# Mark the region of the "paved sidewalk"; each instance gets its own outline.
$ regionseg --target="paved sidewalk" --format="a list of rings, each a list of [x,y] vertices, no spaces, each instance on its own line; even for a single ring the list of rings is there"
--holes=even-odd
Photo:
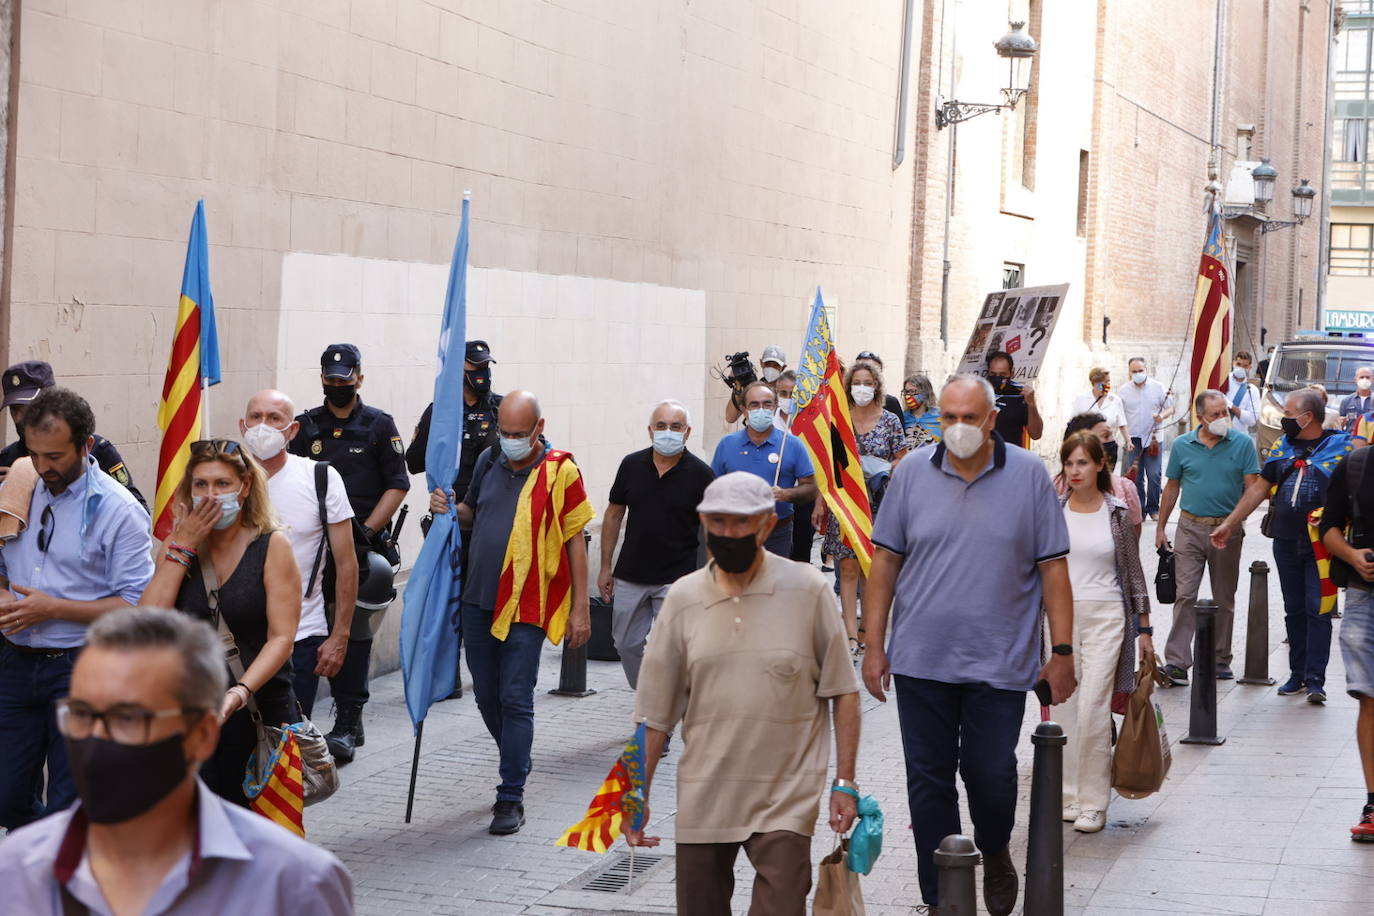
[[[663,860],[637,879],[632,892],[605,893],[580,887],[627,849],[621,844],[605,856],[552,846],[553,839],[579,818],[631,732],[632,697],[617,663],[589,663],[588,680],[596,695],[570,700],[546,694],[558,681],[559,654],[546,646],[536,707],[536,737],[525,828],[514,837],[494,838],[485,832],[496,783],[496,752],[470,696],[435,706],[427,723],[413,824],[403,822],[412,743],[398,674],[376,679],[367,715],[368,739],[356,762],[343,770],[344,786],[335,798],[305,814],[310,839],[338,852],[353,873],[359,913],[496,914],[673,913],[672,836],[676,757],[663,760],[652,798],[652,831],[664,835]],[[1065,825],[1066,913],[1366,914],[1374,882],[1374,849],[1348,841],[1364,795],[1353,731],[1356,703],[1344,694],[1339,652],[1334,650],[1325,709],[1276,695],[1273,688],[1219,683],[1219,732],[1227,742],[1215,749],[1174,745],[1172,773],[1161,793],[1139,801],[1114,798],[1108,828],[1096,835],[1077,835]],[[884,854],[863,885],[870,915],[908,914],[919,901],[905,799],[905,781],[895,707],[866,700],[859,782],[883,804],[887,820]],[[1281,678],[1287,670],[1277,577],[1270,576],[1270,674]],[[1012,850],[1024,865],[1031,752],[1027,739],[1019,753],[1023,786]],[[1174,743],[1187,731],[1188,690],[1157,691]],[[1235,644],[1237,674],[1243,666],[1248,575],[1242,581]],[[1270,544],[1251,524],[1243,564],[1269,557]],[[741,855],[735,911],[746,911],[752,873]],[[817,862],[834,841],[821,824],[812,850]],[[1033,702],[1027,706],[1026,735],[1040,718]],[[1169,619],[1156,613],[1159,647]],[[328,726],[328,703],[320,704],[321,723]]]

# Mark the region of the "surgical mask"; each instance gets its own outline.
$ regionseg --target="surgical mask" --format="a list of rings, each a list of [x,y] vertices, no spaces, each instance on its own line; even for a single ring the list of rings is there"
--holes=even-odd
[[[265,423],[261,423],[244,430],[243,439],[245,444],[253,455],[261,460],[268,460],[276,456],[285,449],[287,442],[284,432]]]
[[[1231,427],[1230,416],[1222,416],[1209,422],[1206,427],[1209,433],[1215,436],[1223,437],[1227,434]]]
[[[654,451],[666,457],[670,457],[676,455],[682,451],[685,445],[685,432],[667,429],[653,431],[653,440],[652,444]]]
[[[1294,439],[1298,437],[1303,429],[1302,425],[1297,419],[1288,417],[1281,418],[1281,426],[1284,434],[1290,439]]]
[[[782,370],[775,367],[770,366],[762,368],[762,376],[764,380],[771,383],[776,381],[782,375]]]
[[[1247,377],[1247,371],[1243,367],[1235,366],[1232,371],[1232,377],[1239,381],[1244,381]]]
[[[153,743],[144,745],[129,745],[93,736],[80,739],[66,739],[70,769],[83,812],[90,822],[97,824],[114,824],[126,822],[146,812],[165,798],[187,778],[187,763],[182,745],[185,735],[178,733]]]
[[[1148,377],[1148,373],[1142,371],[1132,373],[1131,378],[1134,383],[1138,385],[1141,385],[1145,383]]]
[[[227,528],[235,522],[240,514],[241,508],[239,501],[239,493],[236,491],[227,493],[215,494],[214,498],[219,501],[221,508],[221,516],[213,525],[214,530],[222,530]],[[193,507],[200,505],[204,497],[197,496],[193,498]]]
[[[791,412],[793,399],[789,397],[780,397],[777,402],[778,406],[778,410],[784,414],[790,414]]]
[[[324,398],[334,407],[343,408],[351,404],[356,394],[357,384],[348,385],[323,385]]]
[[[751,533],[738,537],[730,537],[708,533],[706,539],[707,546],[718,567],[725,572],[737,574],[747,571],[756,559],[759,547],[756,533]]]
[[[857,384],[851,386],[851,395],[854,401],[857,406],[865,406],[872,402],[874,398],[875,390],[874,386],[861,385]]]
[[[490,370],[486,366],[478,369],[464,371],[464,381],[467,387],[476,395],[482,395],[489,392],[491,384]]]
[[[970,458],[982,447],[984,440],[984,431],[979,427],[964,423],[957,423],[944,430],[943,441],[947,449],[956,457],[962,460]]]
[[[1356,380],[1356,385],[1359,390],[1364,391],[1368,391],[1374,384],[1374,379],[1367,377],[1361,377]]]
[[[501,450],[509,462],[520,462],[527,458],[533,451],[533,445],[529,439],[513,439],[502,436],[500,440]]]
[[[749,410],[747,417],[747,424],[754,432],[762,432],[768,429],[772,426],[773,416],[773,411],[762,408]]]
[[[994,389],[996,391],[1000,392],[1005,384],[1010,380],[1008,376],[993,374],[988,374],[987,379]]]

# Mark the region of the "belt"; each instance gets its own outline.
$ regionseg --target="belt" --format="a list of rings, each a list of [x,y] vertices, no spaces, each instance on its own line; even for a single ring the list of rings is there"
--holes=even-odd
[[[1205,517],[1196,515],[1184,510],[1180,510],[1181,517],[1206,525],[1213,526],[1217,526],[1224,522],[1226,517]]]
[[[17,644],[6,638],[0,637],[3,641],[3,645],[21,655],[53,659],[64,656],[80,648],[80,647],[63,648],[49,647],[33,647]]]

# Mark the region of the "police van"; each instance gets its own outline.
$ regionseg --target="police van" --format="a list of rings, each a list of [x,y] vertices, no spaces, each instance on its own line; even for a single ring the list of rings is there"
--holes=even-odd
[[[1262,456],[1280,435],[1285,402],[1291,392],[1315,383],[1325,387],[1328,396],[1327,427],[1338,427],[1340,402],[1349,395],[1355,393],[1355,372],[1362,366],[1374,367],[1374,332],[1344,331],[1298,332],[1295,339],[1277,344],[1264,379],[1257,434]]]

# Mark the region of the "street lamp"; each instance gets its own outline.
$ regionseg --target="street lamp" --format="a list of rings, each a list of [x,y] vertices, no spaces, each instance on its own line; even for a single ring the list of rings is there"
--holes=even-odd
[[[1254,200],[1256,204],[1268,204],[1272,199],[1278,175],[1277,170],[1270,164],[1268,159],[1262,159],[1260,164],[1251,170],[1254,189]]]
[[[1299,225],[1312,215],[1316,190],[1309,185],[1309,179],[1301,179],[1300,185],[1292,189],[1294,220],[1266,220],[1260,223],[1260,232],[1263,234]],[[1266,177],[1269,197],[1272,198],[1275,177]],[[1256,177],[1256,199],[1259,201],[1261,178]],[[1263,163],[1254,170],[1257,174],[1267,163]],[[1269,172],[1274,172],[1273,167],[1268,167]]]
[[[956,100],[939,101],[935,114],[937,130],[986,113],[999,112],[1004,108],[1012,111],[1029,90],[1030,62],[1039,49],[1036,41],[1022,30],[1026,23],[1019,21],[1009,22],[1011,30],[993,43],[998,55],[1008,62],[1007,86],[1000,89],[1005,101],[1001,104],[960,102]]]

